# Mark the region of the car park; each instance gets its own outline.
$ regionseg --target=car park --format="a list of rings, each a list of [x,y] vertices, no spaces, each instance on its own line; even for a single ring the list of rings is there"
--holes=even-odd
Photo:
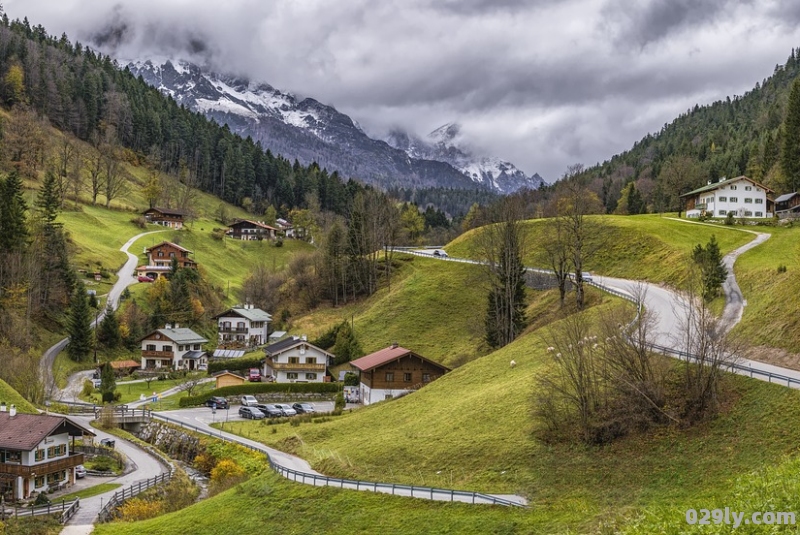
[[[138,277],[138,282],[153,282],[154,280],[153,278],[145,275],[141,275],[139,276]]]
[[[246,406],[254,406],[258,404],[258,400],[252,395],[243,395],[240,401],[241,405]]]
[[[246,419],[262,419],[266,417],[265,414],[255,407],[245,406],[240,407],[238,412],[240,416]]]
[[[287,404],[275,404],[275,406],[281,410],[284,416],[293,416],[297,414],[297,412],[291,405]]]
[[[293,403],[292,408],[299,414],[303,414],[314,413],[316,412],[314,408],[311,404],[307,403]]]
[[[229,404],[226,398],[218,396],[213,396],[206,401],[206,406],[214,408],[225,409],[229,409]]]
[[[75,466],[75,478],[77,479],[84,478],[86,475],[86,470],[83,464],[82,464]]]
[[[259,404],[255,406],[268,417],[271,418],[278,418],[283,417],[283,411],[279,408],[272,404]]]

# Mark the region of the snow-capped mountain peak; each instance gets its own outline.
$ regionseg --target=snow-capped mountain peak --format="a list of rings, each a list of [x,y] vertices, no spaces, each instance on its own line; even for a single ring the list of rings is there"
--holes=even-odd
[[[391,131],[387,138],[387,143],[406,152],[409,156],[447,162],[460,171],[474,182],[491,188],[502,193],[509,193],[524,188],[535,189],[541,186],[543,179],[537,174],[529,177],[510,162],[494,157],[473,155],[471,150],[463,140],[462,127],[457,123],[448,123],[432,131],[423,140],[398,129]]]

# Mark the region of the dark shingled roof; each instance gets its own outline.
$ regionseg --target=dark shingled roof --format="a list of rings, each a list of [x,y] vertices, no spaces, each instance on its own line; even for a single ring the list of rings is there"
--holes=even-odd
[[[92,432],[62,416],[19,413],[12,417],[9,412],[0,412],[0,448],[24,451],[31,451],[43,440],[48,436],[65,432],[73,436],[80,436],[85,433],[94,436]]]

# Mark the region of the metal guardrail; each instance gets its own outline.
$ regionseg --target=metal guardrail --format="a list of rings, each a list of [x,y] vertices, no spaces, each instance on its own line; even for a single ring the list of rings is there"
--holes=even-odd
[[[8,518],[15,517],[19,518],[59,514],[60,523],[64,524],[73,516],[80,506],[80,501],[77,497],[75,500],[68,501],[62,501],[59,505],[58,503],[32,507],[16,507],[0,506],[0,520],[4,520]]]
[[[153,418],[226,442],[232,442],[265,455],[272,469],[288,479],[306,484],[317,486],[328,486],[358,490],[364,490],[396,494],[400,491],[410,491],[412,497],[429,499],[433,500],[435,496],[450,497],[450,501],[458,501],[476,504],[485,504],[520,507],[525,507],[525,505],[506,499],[482,493],[425,487],[373,482],[336,478],[295,470],[281,465],[273,460],[266,449],[242,442],[223,435],[214,433],[196,426],[158,414],[154,414]]]

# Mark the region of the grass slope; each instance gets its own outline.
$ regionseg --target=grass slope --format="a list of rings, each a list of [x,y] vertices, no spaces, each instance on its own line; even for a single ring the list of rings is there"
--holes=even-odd
[[[38,413],[35,407],[4,381],[0,378],[0,401],[5,403],[8,408],[11,404],[15,404],[18,411],[24,413],[29,413],[34,414]]]

